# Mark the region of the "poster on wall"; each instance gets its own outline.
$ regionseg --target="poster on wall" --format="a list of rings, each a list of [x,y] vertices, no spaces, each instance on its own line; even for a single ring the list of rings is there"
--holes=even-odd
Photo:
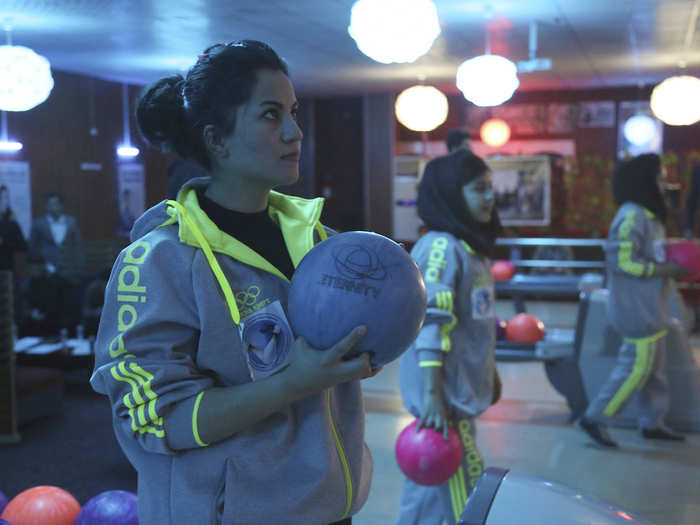
[[[546,106],[542,104],[508,104],[492,108],[492,117],[499,118],[505,120],[511,128],[511,132],[516,135],[540,135],[545,133],[547,121]]]
[[[493,174],[493,185],[497,210],[502,224],[506,226],[545,226],[550,224],[551,216],[550,211],[551,205],[550,164],[548,156],[520,156],[485,159]]]
[[[4,210],[4,206],[9,206],[9,209],[14,213],[24,237],[28,240],[30,232],[32,219],[31,204],[30,169],[29,162],[17,161],[10,161],[6,162],[0,162],[0,209]]]
[[[576,130],[577,126],[579,108],[578,104],[573,104],[549,104],[547,107],[547,132],[551,134],[567,134],[572,133]]]
[[[121,236],[128,236],[134,222],[145,210],[145,186],[144,165],[136,163],[118,164],[117,171],[118,213],[119,213],[117,234]]]
[[[615,126],[615,101],[597,101],[595,102],[581,102],[579,105],[579,110],[578,127],[585,128],[610,128]]]

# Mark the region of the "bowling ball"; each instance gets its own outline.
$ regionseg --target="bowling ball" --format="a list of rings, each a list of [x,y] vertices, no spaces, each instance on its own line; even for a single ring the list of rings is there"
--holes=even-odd
[[[20,493],[9,501],[0,517],[14,525],[73,525],[76,517],[80,511],[81,507],[77,500],[68,492],[58,487],[52,486],[36,486]]]
[[[491,266],[491,270],[493,277],[495,281],[507,281],[511,279],[515,274],[515,266],[507,260],[496,260]]]
[[[700,278],[700,244],[687,240],[682,240],[669,243],[665,247],[667,261],[672,262],[688,270],[688,274],[681,279],[684,281],[694,281]]]
[[[506,336],[509,341],[524,343],[534,343],[543,339],[545,334],[545,328],[543,322],[533,315],[525,313],[520,313],[515,316],[507,323],[506,330]]]
[[[463,452],[461,441],[456,431],[450,427],[448,434],[448,441],[444,439],[443,434],[431,428],[421,428],[419,432],[415,431],[418,421],[414,420],[402,430],[397,439],[395,447],[395,455],[400,469],[407,477],[416,483],[423,485],[439,485],[450,479],[457,471],[461,463]]]
[[[403,247],[388,238],[372,232],[354,231],[334,235],[316,245],[302,259],[292,277],[288,299],[288,313],[291,326],[295,334],[303,337],[315,348],[322,350],[330,348],[357,326],[366,325],[367,333],[346,356],[351,357],[363,352],[370,352],[371,367],[376,368],[395,359],[407,349],[418,335],[425,317],[427,301],[425,285],[419,268]]]
[[[0,519],[0,525],[12,525],[11,523],[1,518]]]
[[[8,499],[6,495],[1,491],[0,492],[0,515],[8,503]]]
[[[507,322],[499,317],[495,317],[496,333],[496,340],[506,340],[507,336],[506,337],[506,332]]]
[[[137,495],[131,492],[120,490],[113,490],[100,493],[89,500],[82,508],[75,521],[74,525],[138,525],[137,506]]]

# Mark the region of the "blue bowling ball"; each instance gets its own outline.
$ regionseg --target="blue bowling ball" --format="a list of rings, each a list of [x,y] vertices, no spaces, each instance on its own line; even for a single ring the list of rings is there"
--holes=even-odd
[[[334,235],[321,242],[309,251],[298,265],[291,281],[288,303],[289,321],[296,336],[302,336],[315,348],[322,350],[330,348],[357,326],[366,325],[367,333],[346,356],[351,357],[363,352],[371,352],[370,365],[375,369],[395,359],[409,347],[418,335],[425,317],[427,302],[425,284],[419,268],[403,247],[384,236],[372,232],[352,231]]]
[[[0,515],[4,509],[7,505],[9,500],[8,499],[6,495],[1,491],[0,492]]]
[[[11,523],[1,518],[0,519],[0,525],[12,525]]]
[[[111,490],[100,493],[89,500],[83,506],[75,520],[74,525],[138,525],[137,506],[137,495],[131,492],[120,490]]]

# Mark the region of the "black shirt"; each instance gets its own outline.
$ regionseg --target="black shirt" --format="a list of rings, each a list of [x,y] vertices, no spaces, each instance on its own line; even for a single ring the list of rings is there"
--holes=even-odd
[[[198,191],[197,196],[201,208],[219,229],[241,242],[262,256],[290,280],[294,271],[294,267],[285,244],[281,230],[269,215],[268,209],[258,212],[246,213],[230,210],[221,206],[205,196],[203,191]]]

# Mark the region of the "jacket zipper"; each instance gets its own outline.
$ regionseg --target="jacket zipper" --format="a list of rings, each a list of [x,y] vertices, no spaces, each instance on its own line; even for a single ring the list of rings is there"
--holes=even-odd
[[[341,519],[345,519],[348,515],[351,509],[353,494],[353,488],[349,465],[337,430],[335,425],[331,406],[332,390],[328,388],[327,395],[329,420],[336,444],[336,448],[345,473],[347,493],[347,503],[345,513]]]

